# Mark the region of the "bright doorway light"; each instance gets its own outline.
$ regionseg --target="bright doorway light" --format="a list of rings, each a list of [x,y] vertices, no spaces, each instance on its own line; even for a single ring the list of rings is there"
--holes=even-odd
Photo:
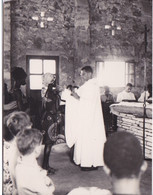
[[[57,74],[56,73],[56,61],[54,60],[44,60],[44,74],[47,73]]]
[[[30,75],[30,89],[33,90],[41,90],[42,88],[42,75]]]
[[[30,62],[30,66],[29,71],[30,69],[30,74],[42,74],[42,60],[38,59],[31,59]]]
[[[42,78],[45,73],[49,73],[56,74],[56,61],[51,59],[30,59],[29,66],[29,71],[30,75],[29,73],[30,90],[41,90],[42,88]]]
[[[97,77],[99,82],[99,85],[102,86],[108,85],[110,87],[124,87],[125,85],[125,62],[123,61],[106,61],[104,62],[99,62],[98,65]]]

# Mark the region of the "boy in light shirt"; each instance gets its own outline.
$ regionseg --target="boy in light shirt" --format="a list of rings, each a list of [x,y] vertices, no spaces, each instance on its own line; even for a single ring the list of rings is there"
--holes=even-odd
[[[40,154],[41,151],[42,135],[39,130],[35,129],[25,129],[17,135],[17,146],[19,150],[19,151],[22,155],[18,160],[18,162],[16,168],[16,179],[18,194],[21,195],[53,195],[53,193],[55,189],[54,185],[52,181],[47,175],[47,171],[41,168],[38,164],[36,159],[37,159]]]

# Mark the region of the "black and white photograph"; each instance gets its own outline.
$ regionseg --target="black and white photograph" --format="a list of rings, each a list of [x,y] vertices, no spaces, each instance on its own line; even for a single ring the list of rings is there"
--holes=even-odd
[[[1,49],[2,62],[1,81],[1,124],[2,156],[1,160],[2,172],[2,190],[1,194],[6,195],[152,195],[152,75],[152,0],[2,0],[1,7]]]

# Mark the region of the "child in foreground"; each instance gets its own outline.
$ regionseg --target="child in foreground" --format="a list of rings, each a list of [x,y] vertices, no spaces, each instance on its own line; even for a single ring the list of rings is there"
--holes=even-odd
[[[21,154],[21,156],[18,160],[18,162],[16,168],[16,179],[18,194],[21,195],[32,195],[36,194],[43,195],[53,195],[53,193],[55,189],[54,185],[52,181],[47,175],[47,171],[43,169],[38,165],[37,160],[38,156],[39,156],[41,151],[42,135],[39,130],[35,129],[26,129],[21,132],[18,133],[17,138],[17,145],[18,149]]]
[[[4,118],[3,138],[3,194],[6,195],[15,195],[17,192],[16,188],[15,169],[17,161],[18,156],[20,155],[17,148],[16,143],[16,136],[18,132],[26,128],[31,128],[32,124],[30,120],[30,117],[24,112],[20,111],[16,111],[12,113],[11,113]]]

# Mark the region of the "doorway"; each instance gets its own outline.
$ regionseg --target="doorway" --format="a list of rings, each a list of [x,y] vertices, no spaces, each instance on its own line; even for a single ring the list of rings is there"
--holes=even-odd
[[[34,118],[32,122],[35,124],[33,126],[37,128],[40,126],[41,111],[42,103],[42,99],[41,95],[43,76],[44,74],[49,73],[56,75],[56,87],[59,83],[59,57],[57,56],[34,56],[29,55],[27,58],[26,63],[27,61],[27,74],[28,76],[26,92],[29,99],[30,107],[30,115]]]

